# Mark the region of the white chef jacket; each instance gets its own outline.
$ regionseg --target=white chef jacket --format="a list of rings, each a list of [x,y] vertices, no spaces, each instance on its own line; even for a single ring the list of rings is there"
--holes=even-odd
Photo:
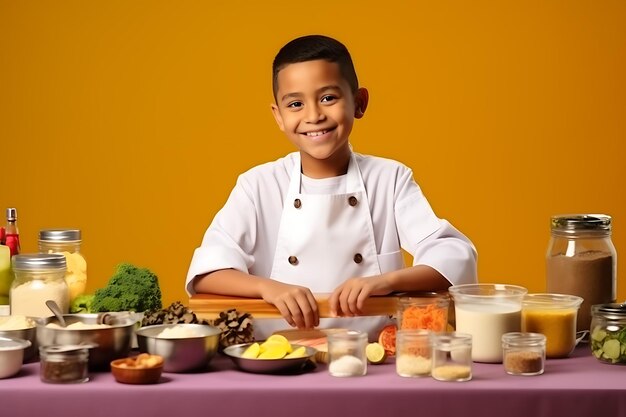
[[[412,171],[401,163],[388,159],[354,153],[368,194],[379,264],[384,271],[385,262],[395,262],[401,248],[413,255],[413,265],[427,265],[438,271],[453,285],[477,282],[476,261],[476,251],[472,243],[447,221],[436,217],[419,187],[413,179]],[[283,205],[290,181],[295,152],[278,160],[257,166],[240,175],[225,205],[217,214],[205,234],[201,246],[195,250],[186,278],[186,292],[194,295],[193,282],[195,277],[217,270],[231,268],[262,277],[269,277],[272,269]],[[326,179],[312,179],[303,176],[302,193],[335,193],[345,189],[345,175]]]

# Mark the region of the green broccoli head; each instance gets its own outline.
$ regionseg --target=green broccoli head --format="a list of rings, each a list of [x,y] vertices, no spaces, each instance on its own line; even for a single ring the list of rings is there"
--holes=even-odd
[[[143,312],[149,310],[158,309],[162,308],[161,292],[156,275],[146,268],[140,268],[127,263],[123,263],[117,266],[116,272],[109,280],[106,287],[96,290],[91,308],[92,312],[127,311]]]
[[[91,313],[92,303],[93,303],[94,295],[92,294],[84,294],[78,296],[71,302],[70,309],[70,313]]]

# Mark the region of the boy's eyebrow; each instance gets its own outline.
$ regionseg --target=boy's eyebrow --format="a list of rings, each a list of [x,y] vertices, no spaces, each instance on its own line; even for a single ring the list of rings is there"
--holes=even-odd
[[[283,102],[288,99],[295,98],[299,98],[303,96],[303,93],[298,92],[294,92],[292,93],[288,93],[282,96],[281,98],[281,102]],[[338,85],[329,85],[320,88],[315,92],[318,94],[330,90],[341,90],[341,87]]]

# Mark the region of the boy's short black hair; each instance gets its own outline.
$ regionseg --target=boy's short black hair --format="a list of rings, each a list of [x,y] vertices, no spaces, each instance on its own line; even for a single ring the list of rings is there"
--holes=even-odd
[[[295,63],[317,60],[323,60],[338,63],[342,77],[348,82],[353,93],[358,90],[358,81],[355,69],[348,49],[340,42],[332,38],[321,35],[309,35],[294,39],[282,47],[276,56],[273,62],[273,92],[275,100],[278,89],[278,74],[285,66]]]

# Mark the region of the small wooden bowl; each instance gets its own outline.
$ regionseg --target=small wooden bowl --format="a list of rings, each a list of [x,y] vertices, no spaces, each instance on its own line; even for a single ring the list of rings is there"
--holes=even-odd
[[[111,371],[116,381],[121,383],[130,384],[153,384],[159,382],[163,369],[163,358],[159,357],[159,361],[157,365],[148,367],[134,367],[131,365],[134,358],[124,358],[115,360],[111,362]]]

